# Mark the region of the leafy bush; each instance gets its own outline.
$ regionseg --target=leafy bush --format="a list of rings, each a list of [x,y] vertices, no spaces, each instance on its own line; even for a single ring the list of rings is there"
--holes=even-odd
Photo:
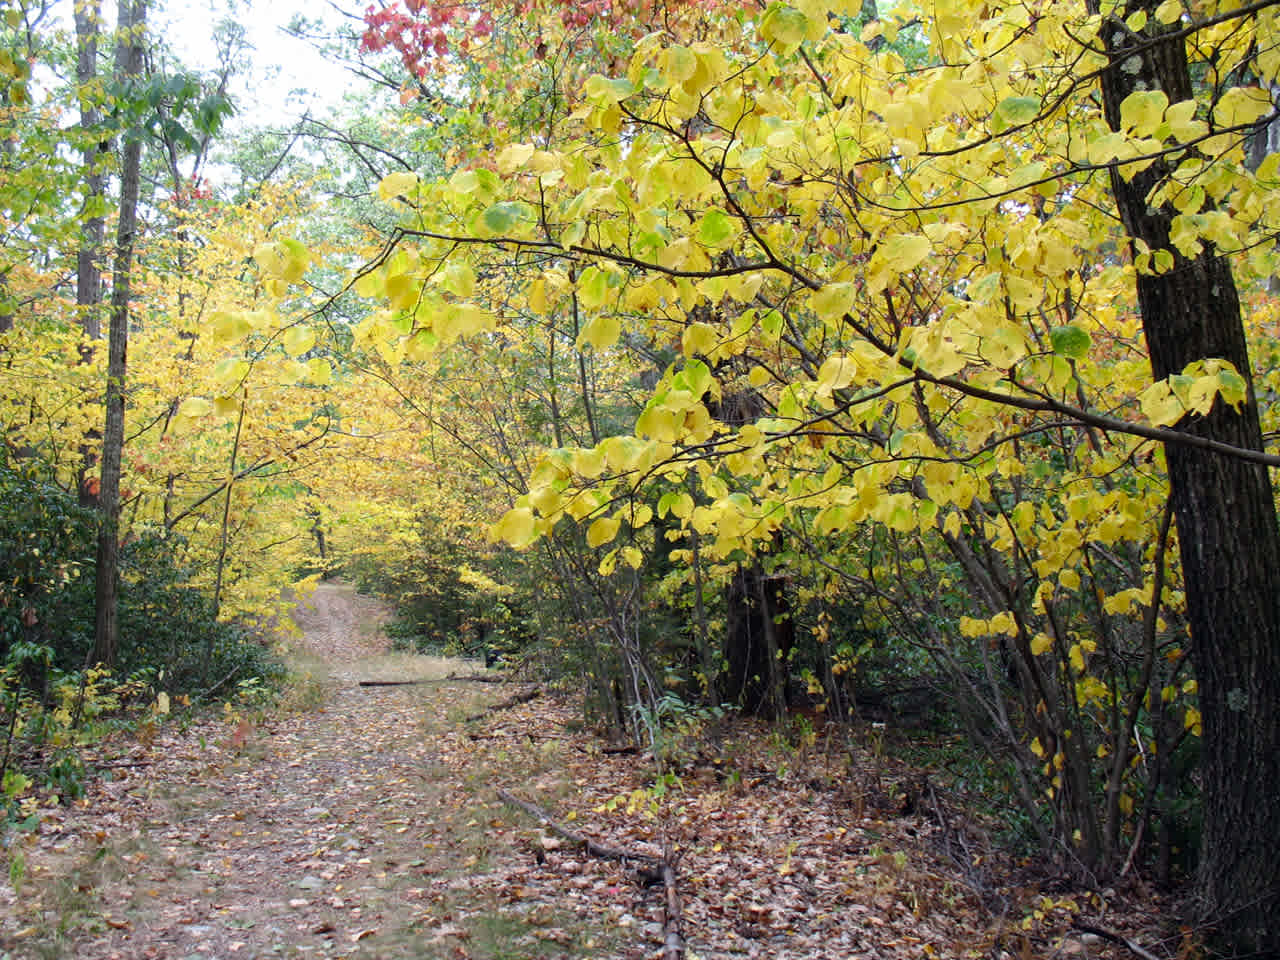
[[[33,458],[12,465],[0,449],[0,595],[0,774],[3,778],[3,818],[13,820],[30,815],[20,800],[38,776],[58,796],[75,799],[82,791],[83,770],[74,747],[98,734],[131,706],[151,704],[159,692],[196,699],[279,683],[284,667],[257,635],[246,625],[220,622],[209,596],[186,585],[189,573],[174,560],[181,541],[156,535],[135,536],[122,547],[118,618],[120,638],[114,670],[85,666],[94,631],[94,561],[97,517],[57,483],[52,469]],[[24,755],[44,770],[19,771],[11,768]]]

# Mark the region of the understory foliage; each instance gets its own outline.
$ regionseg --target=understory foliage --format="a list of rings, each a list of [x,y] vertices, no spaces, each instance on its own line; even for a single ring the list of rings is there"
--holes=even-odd
[[[110,720],[151,713],[159,697],[166,704],[234,695],[245,684],[271,684],[280,680],[281,666],[259,632],[238,624],[218,621],[208,595],[190,584],[190,573],[174,563],[177,544],[143,536],[127,543],[121,558],[122,577],[119,612],[122,642],[112,670],[86,662],[92,647],[94,619],[94,545],[96,533],[93,512],[78,505],[75,497],[57,484],[55,471],[29,458],[14,464],[0,459],[0,566],[7,574],[0,586],[0,718],[4,739],[0,749],[0,768],[6,777],[3,803],[20,798],[32,781],[18,768],[43,759],[43,773],[58,794],[58,780],[81,768],[73,747],[99,734]],[[66,783],[79,785],[78,774]]]

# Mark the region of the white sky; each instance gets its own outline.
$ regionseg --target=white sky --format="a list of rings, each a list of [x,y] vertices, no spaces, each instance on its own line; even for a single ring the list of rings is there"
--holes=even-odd
[[[152,0],[147,22],[153,35],[163,37],[184,65],[205,74],[218,66],[212,25],[229,16],[243,24],[252,48],[250,74],[234,78],[231,91],[239,113],[231,122],[288,127],[307,110],[322,117],[330,106],[337,105],[350,85],[361,83],[338,64],[327,61],[308,43],[290,36],[284,28],[298,13],[336,25],[345,19],[337,7],[359,13],[368,0],[339,0],[335,4],[319,0]],[[55,8],[59,22],[72,32],[71,0],[61,0]],[[108,30],[115,20],[115,0],[101,0]]]
[[[196,68],[210,71],[217,66],[211,24],[230,15],[244,25],[253,50],[251,74],[236,79],[232,90],[240,122],[286,127],[308,110],[320,116],[328,112],[326,108],[339,103],[348,86],[357,81],[339,65],[325,60],[312,45],[289,35],[284,28],[295,15],[303,14],[311,18],[322,18],[328,23],[339,23],[342,19],[327,3],[302,0],[172,0],[153,17],[153,26],[161,29],[180,57]]]

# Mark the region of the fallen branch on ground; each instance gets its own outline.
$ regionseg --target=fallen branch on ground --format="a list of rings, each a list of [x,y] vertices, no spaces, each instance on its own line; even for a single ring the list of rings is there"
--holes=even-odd
[[[504,675],[480,674],[459,675],[450,673],[445,679],[450,680],[489,683],[503,683],[512,682],[509,677]]]
[[[643,864],[637,871],[643,882],[660,878],[664,886],[664,960],[681,960],[685,955],[685,946],[682,931],[682,911],[675,870],[676,857],[668,850],[661,856],[607,846],[569,828],[551,818],[544,810],[532,803],[519,799],[505,790],[497,789],[497,796],[506,804],[517,807],[534,817],[545,828],[576,845],[590,855],[600,859],[615,860],[626,865],[630,863]]]
[[[465,717],[467,722],[482,719],[490,713],[501,711],[530,701],[541,695],[542,691],[540,687],[534,687],[533,689],[494,704],[475,714]]]
[[[1156,956],[1131,940],[1121,935],[1088,924],[1076,922],[1071,928],[1075,931],[1094,935],[1112,943],[1124,946],[1131,952],[1144,960],[1159,960]]]
[[[685,954],[685,943],[682,930],[682,908],[675,873],[674,859],[669,849],[663,859],[662,874],[665,895],[663,932],[664,936],[664,960],[682,960]]]
[[[361,687],[381,687],[428,684],[439,681],[425,680],[362,680],[357,683]]]
[[[520,808],[535,818],[549,830],[576,845],[593,857],[627,863],[661,864],[664,860],[661,856],[622,849],[601,844],[555,821],[544,811],[534,804],[521,800],[503,789],[499,789],[496,794],[504,803]]]

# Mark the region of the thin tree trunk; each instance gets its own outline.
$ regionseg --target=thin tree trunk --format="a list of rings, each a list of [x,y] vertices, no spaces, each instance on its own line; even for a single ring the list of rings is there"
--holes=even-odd
[[[236,476],[236,466],[248,399],[247,394],[242,396],[230,460],[221,522],[219,554],[217,559],[214,598],[214,607],[215,615],[219,612],[224,579],[225,564],[229,541],[229,525],[232,497]],[[207,667],[212,654],[212,633],[205,651],[205,663]],[[321,545],[323,551],[323,541]]]
[[[1280,956],[1280,803],[1280,597],[1280,538],[1271,483],[1265,467],[1171,443],[1165,449],[1177,527],[1203,729],[1203,840],[1198,879],[1201,918],[1219,929],[1222,945],[1238,955]],[[1180,255],[1169,241],[1174,210],[1150,208],[1146,196],[1170,171],[1168,163],[1158,162],[1127,181],[1113,168],[1112,184],[1121,217],[1131,238],[1174,255],[1174,268],[1158,275],[1139,274],[1136,288],[1155,379],[1163,379],[1204,358],[1228,359],[1248,382],[1247,400],[1238,412],[1219,400],[1206,417],[1186,416],[1178,429],[1257,451],[1264,449],[1238,297],[1228,261],[1208,248],[1192,259]],[[1120,104],[1132,91],[1161,89],[1173,104],[1194,95],[1182,34],[1158,40],[1157,0],[1133,0],[1102,28],[1112,66],[1101,77],[1107,123],[1120,130]],[[1139,11],[1149,15],[1146,30],[1133,33],[1121,19]]]
[[[85,213],[81,226],[80,243],[77,253],[76,289],[77,318],[84,335],[80,348],[80,361],[87,364],[92,360],[96,341],[101,340],[102,276],[101,266],[106,234],[105,217],[102,211],[106,194],[106,163],[110,148],[110,142],[99,140],[103,133],[98,91],[93,88],[99,81],[98,53],[101,30],[101,0],[78,0],[73,4],[77,51],[76,75],[80,113]],[[91,508],[99,505],[99,493],[89,481],[97,462],[98,429],[89,429],[80,448],[77,487],[80,505]]]
[[[84,141],[82,150],[85,190],[85,208],[91,213],[82,221],[80,247],[77,252],[77,294],[78,318],[87,340],[101,340],[102,276],[100,262],[105,241],[105,217],[100,211],[106,189],[106,162],[109,143],[88,141],[100,135],[102,119],[94,86],[98,78],[98,43],[100,35],[101,9],[100,0],[75,0],[74,16],[77,45],[76,75],[80,110],[80,134]],[[92,356],[92,346],[87,344],[81,349],[85,360]]]
[[[110,310],[106,404],[100,483],[100,522],[96,570],[96,619],[92,661],[114,666],[118,644],[117,599],[121,463],[123,449],[130,286],[137,226],[137,210],[140,184],[141,132],[129,132],[124,139],[121,188]],[[146,0],[119,0],[119,38],[116,54],[116,75],[122,81],[138,78],[142,74]]]

